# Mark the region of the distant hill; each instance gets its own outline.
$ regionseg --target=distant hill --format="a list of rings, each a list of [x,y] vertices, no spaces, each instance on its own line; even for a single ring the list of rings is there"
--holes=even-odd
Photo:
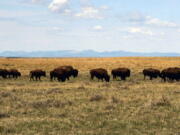
[[[62,51],[35,51],[31,52],[19,51],[10,51],[0,52],[0,57],[124,57],[133,56],[154,57],[166,57],[164,56],[171,57],[175,57],[180,56],[180,53],[161,53],[157,52],[147,53],[131,52],[123,51],[111,51],[99,52],[91,50],[77,51],[69,50],[66,50]]]

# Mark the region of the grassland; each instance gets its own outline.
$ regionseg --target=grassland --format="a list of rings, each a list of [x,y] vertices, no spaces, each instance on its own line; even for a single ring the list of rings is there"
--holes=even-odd
[[[1,58],[0,61],[0,68],[7,68],[5,69],[15,68],[19,69],[23,75],[22,77],[16,80],[12,79],[8,80],[4,80],[0,78],[0,134],[4,135],[8,134],[9,135],[32,135],[36,134],[41,135],[180,135],[180,82],[167,82],[165,83],[158,79],[152,81],[148,80],[144,80],[141,72],[143,68],[151,67],[161,69],[174,66],[180,66],[180,58],[87,58],[37,59],[23,59]],[[49,81],[49,77],[45,78],[40,82],[30,81],[28,77],[29,71],[38,68],[44,69],[48,72],[54,68],[61,65],[72,65],[80,71],[79,77],[63,83]],[[111,69],[118,67],[129,67],[132,71],[132,76],[126,81],[112,81],[109,83],[104,82],[92,81],[89,78],[89,70],[98,67],[106,68],[110,72]]]

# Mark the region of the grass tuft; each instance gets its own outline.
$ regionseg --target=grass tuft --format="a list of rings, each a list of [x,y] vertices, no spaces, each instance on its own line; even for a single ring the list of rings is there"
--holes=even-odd
[[[171,102],[170,101],[167,97],[163,96],[161,98],[152,102],[151,101],[151,106],[171,106]]]
[[[102,95],[95,95],[91,97],[90,100],[91,102],[96,101],[102,101],[100,100],[104,99]]]

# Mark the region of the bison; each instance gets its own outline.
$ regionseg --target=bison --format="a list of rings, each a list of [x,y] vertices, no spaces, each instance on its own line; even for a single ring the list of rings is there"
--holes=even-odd
[[[34,76],[35,77],[37,82],[38,78],[40,81],[42,76],[46,77],[46,72],[40,69],[35,69],[37,70],[30,71],[30,80],[34,80]]]
[[[94,69],[90,70],[91,79],[93,80],[95,76],[98,80],[102,80],[102,82],[104,78],[106,82],[109,82],[110,80],[110,76],[108,74],[107,70],[102,68],[97,68],[99,69]]]
[[[145,81],[146,77],[147,75],[150,79],[151,81],[153,78],[157,78],[160,77],[160,70],[151,68],[147,68],[149,69],[144,69],[143,71],[144,79]]]
[[[163,81],[164,79],[164,82],[168,79],[172,81],[177,80],[175,81],[179,81],[180,79],[180,68],[176,67],[170,67],[172,68],[168,68],[161,71],[161,75],[160,75],[162,79]]]
[[[127,77],[130,77],[131,72],[130,69],[126,68],[116,68],[118,69],[113,69],[111,72],[111,73],[113,77],[113,79],[117,79],[115,78],[120,77],[122,81],[123,80],[126,80]]]
[[[5,77],[6,79],[9,74],[8,70],[4,69],[0,69],[0,76],[5,79]]]
[[[66,81],[66,77],[67,79],[66,75],[66,71],[64,69],[56,68],[58,69],[54,69],[53,71],[50,71],[50,79],[51,81],[56,78],[59,80],[57,81],[62,81],[62,82]]]
[[[13,77],[11,78],[16,78],[16,79],[21,76],[21,73],[16,69],[12,69],[8,70],[8,74],[9,78]]]
[[[75,79],[78,75],[79,71],[77,69],[73,69],[71,73],[71,74]]]
[[[73,70],[74,70],[72,66],[62,66],[58,67],[58,69],[62,69],[66,72],[65,75],[66,73],[66,78],[69,80],[70,77],[73,76]]]
[[[70,77],[73,76],[74,78],[78,76],[78,70],[73,68],[72,66],[61,66],[57,68],[56,68],[52,71],[50,73],[50,79],[52,80],[58,78],[59,75],[57,75],[57,71],[60,71],[61,73],[60,77],[61,75],[62,77],[62,71],[63,73],[63,79],[62,80],[66,79],[65,80],[67,79],[68,81]]]

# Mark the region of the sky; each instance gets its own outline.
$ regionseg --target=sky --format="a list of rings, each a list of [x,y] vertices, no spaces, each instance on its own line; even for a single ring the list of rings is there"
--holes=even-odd
[[[135,52],[176,52],[180,53],[180,7],[179,9],[180,0],[0,0],[0,52],[5,51],[36,51],[69,50],[75,50],[79,51],[84,50],[107,51],[117,51],[119,50]]]

